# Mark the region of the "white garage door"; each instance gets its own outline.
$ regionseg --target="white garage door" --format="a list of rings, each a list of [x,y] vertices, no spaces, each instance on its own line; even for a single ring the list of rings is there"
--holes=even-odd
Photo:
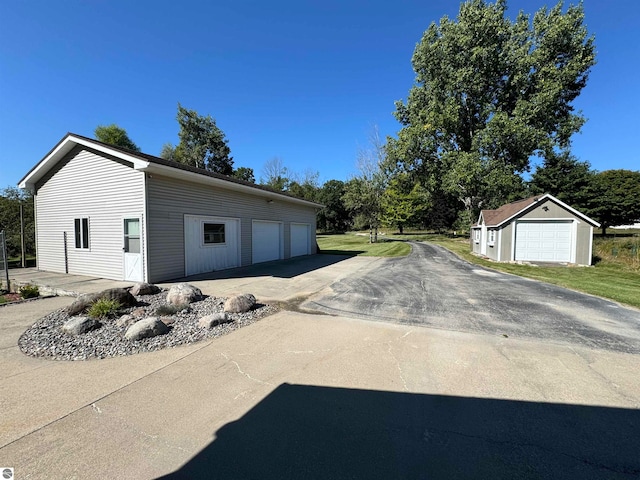
[[[551,262],[571,262],[572,235],[572,223],[560,221],[542,221],[540,222],[517,222],[516,230],[515,260]]]
[[[310,254],[310,224],[293,224],[292,222],[290,235],[291,239],[291,257],[306,255]]]
[[[185,243],[185,276],[231,268],[240,266],[239,231],[239,220],[223,217],[217,217],[185,215],[184,219]]]
[[[253,220],[252,225],[252,262],[257,263],[281,259],[284,258],[283,225],[281,222],[262,221]]]

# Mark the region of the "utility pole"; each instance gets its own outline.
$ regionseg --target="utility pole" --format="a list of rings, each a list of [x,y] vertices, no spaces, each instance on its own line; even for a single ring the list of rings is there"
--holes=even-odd
[[[25,235],[25,228],[23,204],[21,200],[20,206],[20,210],[21,232],[21,264],[22,268],[26,268]]]
[[[5,274],[6,290],[10,292],[10,283],[8,269],[8,261],[6,247],[6,234],[4,229],[0,233],[0,250],[2,254],[4,274]]]

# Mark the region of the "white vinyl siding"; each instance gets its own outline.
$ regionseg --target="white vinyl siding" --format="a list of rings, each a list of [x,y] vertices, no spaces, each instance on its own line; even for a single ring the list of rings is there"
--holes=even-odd
[[[123,216],[143,217],[144,178],[142,173],[134,171],[128,164],[108,159],[77,146],[37,184],[36,200],[37,222],[37,256],[38,268],[46,271],[65,272],[64,234],[67,233],[67,261],[69,273],[121,280],[124,275],[123,244]],[[75,249],[75,219],[88,219],[88,248]]]
[[[290,222],[310,224],[312,233],[312,253],[315,253],[315,231],[316,225],[315,208],[288,202],[284,199],[275,199],[270,203],[262,196],[179,180],[153,174],[147,181],[147,196],[149,232],[149,281],[160,281],[183,277],[185,270],[184,247],[184,215],[240,218],[240,265],[244,266],[252,264],[252,220],[279,221],[283,223],[284,258],[288,258],[290,254]]]

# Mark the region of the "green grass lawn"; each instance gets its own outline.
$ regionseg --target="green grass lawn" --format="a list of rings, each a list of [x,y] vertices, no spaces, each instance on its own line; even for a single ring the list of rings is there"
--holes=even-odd
[[[20,268],[21,266],[21,258],[19,257],[10,257],[9,259],[8,257],[8,262],[9,268]],[[25,259],[26,261],[25,260],[26,267],[34,267],[36,264],[36,257],[32,255],[27,255]]]
[[[396,241],[378,237],[378,242],[370,244],[368,235],[365,236],[348,233],[347,234],[327,235],[317,235],[317,241],[322,253],[327,254],[354,255],[390,257],[405,256],[409,254],[410,250],[410,246],[402,241]]]
[[[370,256],[405,256],[410,252],[410,246],[402,241],[408,240],[433,242],[444,247],[471,263],[507,273],[538,280],[606,298],[635,307],[640,308],[640,272],[632,263],[620,264],[620,258],[612,259],[604,257],[593,267],[542,267],[505,263],[498,263],[483,259],[471,254],[469,240],[463,237],[453,238],[445,235],[425,234],[391,235],[380,237],[379,243],[370,244],[367,236],[359,236],[352,233],[342,235],[318,235],[318,243],[323,253],[346,254]],[[595,246],[593,251],[599,250]]]

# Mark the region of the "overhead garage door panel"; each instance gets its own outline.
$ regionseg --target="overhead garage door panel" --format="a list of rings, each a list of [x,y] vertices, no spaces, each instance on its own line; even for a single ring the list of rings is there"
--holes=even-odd
[[[572,223],[560,221],[553,222],[548,220],[547,222],[518,222],[516,226],[515,260],[524,261],[561,262],[571,262],[572,235]]]
[[[306,255],[310,254],[310,225],[306,224],[291,224],[291,257]]]
[[[258,263],[282,259],[284,255],[283,236],[283,226],[280,222],[258,221],[253,221],[252,226],[252,263]]]

